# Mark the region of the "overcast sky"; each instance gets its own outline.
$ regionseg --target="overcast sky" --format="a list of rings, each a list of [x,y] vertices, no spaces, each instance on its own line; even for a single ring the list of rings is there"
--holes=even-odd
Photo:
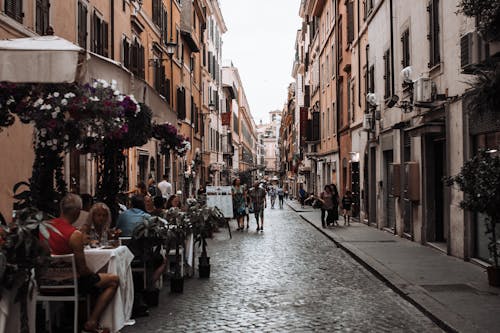
[[[292,80],[291,73],[295,53],[294,48],[296,33],[301,23],[299,12],[300,0],[219,0],[222,12],[228,31],[222,36],[223,42],[223,59],[231,60],[238,69],[254,120],[257,124],[262,120],[267,123],[269,119],[268,112],[277,109],[282,109],[287,97],[287,87]]]

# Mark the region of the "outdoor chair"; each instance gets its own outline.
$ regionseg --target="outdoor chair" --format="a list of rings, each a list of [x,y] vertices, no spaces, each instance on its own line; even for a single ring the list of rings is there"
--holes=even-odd
[[[78,306],[80,301],[86,301],[87,305],[87,317],[90,312],[90,298],[87,296],[80,296],[78,289],[78,275],[76,267],[74,255],[69,253],[68,255],[52,255],[50,261],[48,269],[40,278],[40,282],[35,297],[37,302],[44,302],[45,308],[45,314],[46,326],[48,323],[48,331],[52,333],[52,328],[50,310],[50,302],[74,302],[74,333],[79,332],[78,327]]]

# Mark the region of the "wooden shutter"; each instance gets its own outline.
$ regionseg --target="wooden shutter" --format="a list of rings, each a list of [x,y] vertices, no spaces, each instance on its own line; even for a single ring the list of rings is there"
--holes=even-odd
[[[403,68],[409,66],[410,64],[410,54],[409,35],[409,31],[408,29],[403,32],[401,39],[402,45],[402,58],[401,63]]]
[[[102,22],[102,26],[101,30],[102,36],[101,41],[102,39],[102,55],[106,57],[110,56],[109,55],[109,45],[108,28],[109,26],[107,22],[103,21],[100,22]]]
[[[23,5],[23,1],[21,0],[5,0],[5,13],[12,18],[21,23],[22,23],[24,15],[22,11]]]
[[[354,15],[353,2],[351,1],[350,0],[347,4],[347,16],[348,22],[347,31],[348,37],[347,35],[348,41],[348,43],[351,43],[354,39]]]
[[[390,97],[391,93],[391,77],[390,56],[390,50],[387,50],[384,54],[384,78],[384,98],[386,98]]]
[[[177,108],[178,118],[179,120],[183,120],[186,118],[185,97],[185,93],[184,88],[178,88],[177,91]]]
[[[87,48],[87,33],[88,35],[87,26],[87,14],[88,12],[86,6],[84,6],[80,1],[78,4],[78,40],[79,46],[85,49]]]
[[[163,27],[162,31],[163,35],[163,39],[165,43],[167,43],[169,39],[168,38],[168,13],[166,9],[163,12],[163,23],[162,21]]]
[[[36,0],[36,15],[35,30],[39,35],[43,35],[44,32],[43,27],[43,23],[42,4],[42,0]]]
[[[171,80],[167,79],[165,81],[165,92],[164,92],[166,100],[170,103],[170,89],[171,91],[170,85],[170,81]]]
[[[138,71],[139,69],[139,76],[144,79],[145,77],[145,50],[143,46],[139,46],[139,55],[138,53],[139,66]]]

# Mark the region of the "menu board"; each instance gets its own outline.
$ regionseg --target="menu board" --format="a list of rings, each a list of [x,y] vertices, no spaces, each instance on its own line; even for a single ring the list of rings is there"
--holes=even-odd
[[[207,206],[211,207],[215,207],[219,208],[226,218],[233,218],[233,212],[232,197],[231,186],[207,186],[206,188]]]

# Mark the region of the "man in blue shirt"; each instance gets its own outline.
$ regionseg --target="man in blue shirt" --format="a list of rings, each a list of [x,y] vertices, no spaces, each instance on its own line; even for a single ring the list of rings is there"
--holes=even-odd
[[[143,222],[144,218],[152,217],[146,212],[144,196],[142,195],[134,195],[131,199],[131,208],[120,214],[118,218],[116,227],[122,231],[120,236],[127,237],[131,237],[133,232],[135,228]]]

